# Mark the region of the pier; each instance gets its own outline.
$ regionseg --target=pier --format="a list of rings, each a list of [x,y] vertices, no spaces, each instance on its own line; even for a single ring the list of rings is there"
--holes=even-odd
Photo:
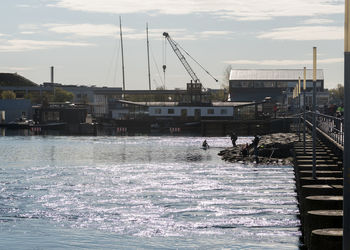
[[[342,249],[343,235],[343,162],[344,138],[344,123],[343,119],[319,114],[315,114],[316,118],[316,137],[303,136],[304,132],[306,135],[311,134],[313,128],[312,117],[312,113],[306,114],[305,127],[300,125],[304,123],[302,116],[298,116],[295,120],[294,127],[299,135],[300,141],[294,143],[293,154],[294,152],[294,169],[295,175],[297,196],[299,205],[302,235],[302,240],[306,249],[325,249],[329,250]]]

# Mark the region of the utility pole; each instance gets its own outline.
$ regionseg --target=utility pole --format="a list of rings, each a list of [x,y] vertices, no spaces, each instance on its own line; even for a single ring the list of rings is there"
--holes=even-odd
[[[316,90],[317,74],[317,70],[316,66],[317,62],[317,48],[315,47],[313,47],[313,103],[312,123],[312,127],[313,147],[313,158],[312,175],[313,179],[316,179],[316,136],[317,138],[316,131]]]
[[[344,51],[344,96],[345,100],[344,113],[344,126],[345,124],[344,133],[344,141],[343,164],[343,173],[344,177],[343,188],[343,249],[349,249],[350,247],[350,188],[350,171],[349,167],[350,161],[350,153],[349,155],[350,144],[350,105],[350,54],[350,0],[345,0],[345,34],[344,44],[345,42]]]

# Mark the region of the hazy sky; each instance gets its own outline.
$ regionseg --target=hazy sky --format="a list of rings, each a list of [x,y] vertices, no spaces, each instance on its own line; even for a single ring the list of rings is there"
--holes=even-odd
[[[119,32],[119,15],[122,19],[126,83],[126,89],[148,89],[146,37],[145,27],[148,21],[151,51],[150,55],[152,88],[162,86],[164,82],[162,67],[165,60],[167,67],[165,79],[166,89],[185,88],[185,84],[191,79],[169,45],[164,43],[163,32],[165,31],[212,74],[220,80],[218,84],[212,79],[189,58],[189,62],[205,87],[210,88],[219,88],[224,76],[224,70],[229,65],[236,69],[263,68],[272,69],[312,67],[312,49],[315,45],[318,49],[318,68],[324,69],[326,87],[331,88],[343,82],[343,52],[344,0],[176,0],[5,0],[1,0],[0,47],[0,72],[16,72],[39,84],[50,80],[50,66],[55,66],[55,82],[66,84],[91,85],[117,87],[122,87],[121,58]]]

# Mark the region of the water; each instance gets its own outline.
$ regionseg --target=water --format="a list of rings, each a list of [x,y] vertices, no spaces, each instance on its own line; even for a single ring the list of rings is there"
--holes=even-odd
[[[300,235],[296,195],[294,191],[293,170],[291,166],[258,166],[227,163],[223,162],[217,154],[221,148],[230,145],[229,138],[209,138],[208,143],[212,146],[208,151],[199,148],[204,138],[174,137],[35,137],[0,137],[0,249],[118,249],[122,248],[153,249],[214,249],[222,248],[237,249],[298,249]],[[249,139],[239,138],[238,143],[247,141]]]

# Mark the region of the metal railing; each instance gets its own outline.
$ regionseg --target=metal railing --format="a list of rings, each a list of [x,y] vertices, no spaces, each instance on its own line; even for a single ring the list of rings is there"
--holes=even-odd
[[[323,114],[319,113],[316,112],[316,127],[332,139],[337,143],[342,146],[344,146],[344,118],[342,117],[336,117]],[[306,120],[312,124],[312,118],[313,112],[307,112],[306,115]]]

